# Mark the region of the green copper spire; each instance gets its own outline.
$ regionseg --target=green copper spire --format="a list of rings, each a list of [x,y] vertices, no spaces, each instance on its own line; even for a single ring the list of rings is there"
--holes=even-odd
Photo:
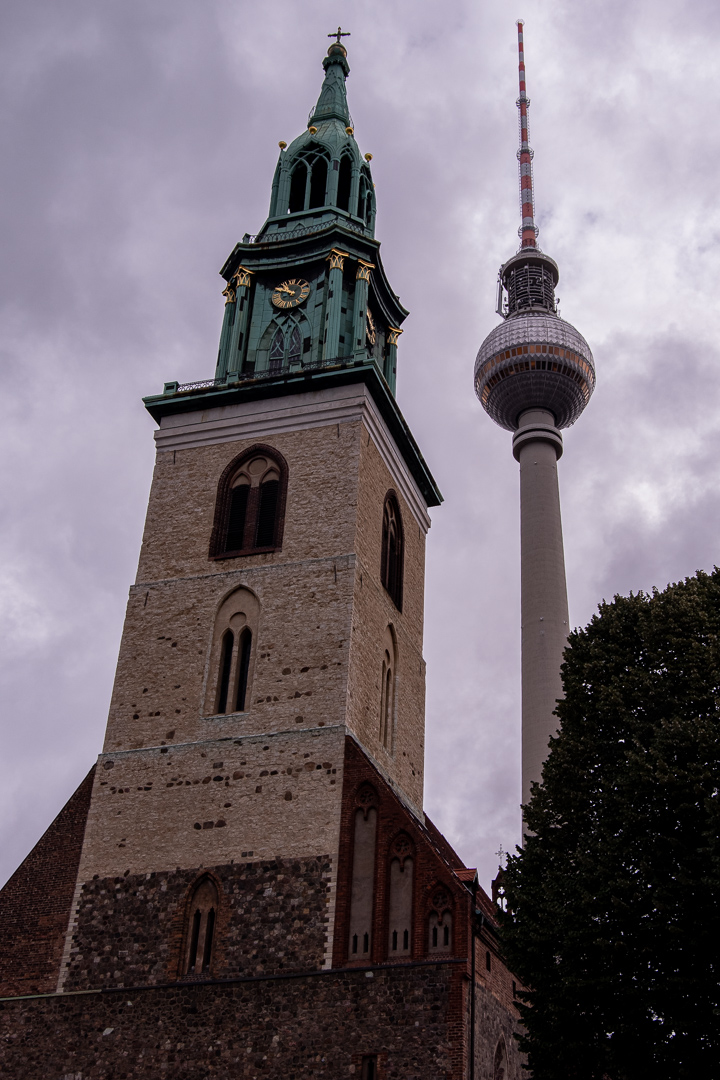
[[[325,76],[318,100],[308,119],[306,129],[287,148],[283,142],[273,181],[269,217],[258,235],[269,239],[278,231],[313,228],[338,220],[370,237],[374,236],[375,198],[370,166],[371,154],[362,156],[356,141],[347,101],[345,80],[350,70],[345,47],[339,40],[331,44],[323,61]]]
[[[309,123],[315,125],[330,119],[337,119],[344,125],[350,125],[350,115],[347,100],[345,80],[350,71],[345,47],[339,42],[335,42],[330,47],[323,63],[326,74],[316,106],[311,115]]]

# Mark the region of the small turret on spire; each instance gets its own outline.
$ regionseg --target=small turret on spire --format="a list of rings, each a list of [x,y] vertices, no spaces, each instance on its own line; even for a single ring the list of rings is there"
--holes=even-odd
[[[528,111],[530,103],[526,90],[526,75],[524,57],[523,28],[524,24],[522,20],[517,20],[519,64],[519,95],[517,102],[519,113],[519,132],[520,146],[518,152],[520,183],[521,225],[518,231],[522,248],[535,248],[539,230],[534,221],[534,191],[532,167],[533,152],[529,145],[528,124]]]

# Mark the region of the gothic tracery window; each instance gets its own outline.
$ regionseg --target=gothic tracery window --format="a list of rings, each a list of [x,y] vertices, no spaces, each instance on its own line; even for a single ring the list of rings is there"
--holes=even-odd
[[[220,479],[216,503],[215,519],[210,547],[210,558],[219,558],[270,551],[281,547],[287,482],[287,467],[281,455],[270,447],[260,446],[250,449],[230,463]]]
[[[381,581],[398,610],[402,610],[404,556],[404,534],[398,501],[394,492],[390,491],[386,496],[383,510],[381,562]]]

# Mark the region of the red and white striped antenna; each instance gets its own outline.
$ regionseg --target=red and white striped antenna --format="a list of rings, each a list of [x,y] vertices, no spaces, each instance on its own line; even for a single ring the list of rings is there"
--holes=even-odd
[[[519,110],[519,130],[520,146],[517,154],[519,163],[521,217],[521,225],[518,231],[521,241],[521,249],[536,248],[536,240],[539,230],[534,221],[534,190],[532,164],[534,153],[528,143],[528,111],[530,103],[526,90],[526,75],[524,57],[523,20],[518,20],[519,86],[519,96],[516,102]]]

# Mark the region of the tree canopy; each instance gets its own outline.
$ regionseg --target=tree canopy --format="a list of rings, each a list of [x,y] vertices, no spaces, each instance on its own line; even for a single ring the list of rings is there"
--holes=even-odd
[[[508,906],[501,932],[507,962],[529,987],[520,1006],[527,1035],[521,1042],[536,1080],[642,1080],[720,1075],[720,570],[714,569],[650,594],[641,593],[602,604],[586,629],[571,633],[563,664],[564,699],[557,708],[561,726],[525,812],[526,837],[523,849],[509,859],[503,880]]]

